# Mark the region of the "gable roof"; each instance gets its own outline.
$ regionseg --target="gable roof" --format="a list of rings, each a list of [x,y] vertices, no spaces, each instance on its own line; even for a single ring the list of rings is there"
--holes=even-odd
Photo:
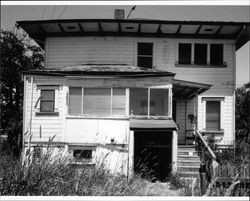
[[[143,37],[181,38],[194,38],[229,39],[236,40],[236,49],[238,49],[250,40],[250,22],[230,22],[208,21],[172,21],[160,20],[138,19],[61,19],[59,20],[48,20],[26,21],[18,21],[17,24],[21,27],[42,47],[44,47],[44,42],[46,37],[56,37],[79,36],[110,36]]]

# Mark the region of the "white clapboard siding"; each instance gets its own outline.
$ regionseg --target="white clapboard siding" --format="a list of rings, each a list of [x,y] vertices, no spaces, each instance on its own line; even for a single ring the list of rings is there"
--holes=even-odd
[[[223,104],[222,119],[222,126],[225,131],[224,141],[233,141],[233,133],[234,117],[233,110],[234,104],[233,91],[235,87],[235,48],[234,41],[230,40],[196,39],[177,39],[121,37],[67,37],[59,38],[48,38],[46,42],[46,68],[58,68],[69,65],[85,64],[89,63],[96,64],[120,64],[137,65],[137,42],[153,42],[153,65],[160,69],[176,73],[175,78],[183,80],[213,85],[210,89],[199,96],[198,109],[198,128],[203,130],[204,114],[203,106],[201,100],[201,96],[216,96],[225,97],[225,103]],[[178,42],[199,43],[199,42],[210,43],[224,43],[224,60],[227,64],[227,68],[202,68],[178,67],[175,65],[178,60]],[[188,117],[184,117],[185,109],[184,100],[182,99],[177,101],[177,122],[180,127],[179,133],[183,134],[190,127]],[[187,101],[187,115],[193,112],[193,106],[192,101]],[[70,81],[69,81],[70,86],[80,86]],[[82,82],[84,86],[92,85],[92,83]],[[63,104],[64,98],[62,100],[58,100],[58,104]],[[179,135],[179,140],[183,141],[183,136]],[[51,78],[48,82],[53,83]],[[125,80],[123,84],[127,85]],[[100,83],[96,83],[93,85],[97,85]]]
[[[103,119],[93,119],[77,118],[67,117],[66,120],[66,142],[73,143],[111,143],[111,138],[114,138],[115,143],[125,143],[125,145],[128,141],[129,125],[129,121],[127,120]]]
[[[30,131],[30,122],[32,122],[31,126],[32,140],[33,142],[40,141],[48,141],[50,137],[56,136],[54,141],[63,141],[64,131],[65,107],[66,105],[66,94],[63,89],[63,85],[64,81],[61,77],[54,77],[52,80],[51,77],[45,76],[33,76],[33,98],[31,101],[32,93],[32,76],[28,76],[26,82],[26,102],[25,107],[26,105],[25,112],[25,127],[24,131]],[[37,85],[59,85],[58,91],[56,88],[55,95],[55,111],[59,112],[59,116],[36,116],[36,112],[39,112],[40,106],[40,100],[35,109],[35,105],[40,96],[40,91],[37,87]],[[31,112],[31,103],[32,105],[32,116],[30,116]]]

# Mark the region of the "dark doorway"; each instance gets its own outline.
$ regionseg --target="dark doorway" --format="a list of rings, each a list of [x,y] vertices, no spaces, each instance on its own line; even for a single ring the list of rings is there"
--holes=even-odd
[[[141,177],[148,179],[152,181],[166,181],[171,171],[172,167],[171,168],[172,160],[172,131],[134,131],[134,169],[135,173],[141,175]]]

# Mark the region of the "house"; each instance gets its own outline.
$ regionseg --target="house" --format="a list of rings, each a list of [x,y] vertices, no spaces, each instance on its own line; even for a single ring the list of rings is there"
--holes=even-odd
[[[233,22],[189,21],[172,21],[137,19],[62,19],[58,20],[24,21],[17,22],[46,52],[44,69],[23,72],[24,86],[24,107],[23,114],[24,152],[29,144],[34,148],[36,154],[40,155],[43,149],[37,149],[37,145],[46,146],[50,137],[55,136],[52,146],[65,148],[72,157],[71,163],[94,165],[101,160],[114,173],[122,173],[130,177],[136,172],[142,173],[142,167],[150,170],[152,175],[160,180],[164,180],[171,171],[177,171],[194,176],[198,174],[199,160],[193,145],[193,135],[196,129],[205,136],[214,135],[220,144],[232,144],[235,139],[235,96],[234,92],[236,72],[235,59],[236,51],[249,40],[249,23]],[[26,137],[27,133],[32,134],[31,141]]]

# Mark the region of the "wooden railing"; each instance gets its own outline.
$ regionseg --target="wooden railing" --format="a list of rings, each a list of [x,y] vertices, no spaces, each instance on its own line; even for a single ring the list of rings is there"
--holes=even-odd
[[[216,170],[217,166],[218,168],[218,163],[216,161],[216,156],[206,141],[203,137],[200,131],[196,130],[195,133],[195,141],[196,147],[200,147],[202,146],[206,149],[207,149],[212,161],[211,164],[211,179],[214,179]],[[199,143],[201,142],[202,144]],[[204,154],[203,152],[202,154]]]

